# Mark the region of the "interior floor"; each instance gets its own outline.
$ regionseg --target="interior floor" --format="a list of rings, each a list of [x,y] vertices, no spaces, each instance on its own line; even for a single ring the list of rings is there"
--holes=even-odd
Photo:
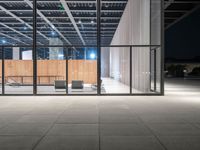
[[[104,94],[128,94],[130,91],[130,86],[124,84],[118,81],[111,78],[102,78],[102,84],[101,93]],[[5,93],[8,94],[32,94],[33,88],[32,86],[10,86],[6,85],[5,88]],[[97,89],[93,88],[91,84],[84,84],[84,89],[77,90],[71,89],[71,84],[68,85],[69,93],[70,94],[97,94]],[[55,90],[54,86],[37,86],[37,93],[40,94],[66,94],[66,90],[64,89],[59,90]],[[132,89],[133,93],[142,93],[134,88]]]

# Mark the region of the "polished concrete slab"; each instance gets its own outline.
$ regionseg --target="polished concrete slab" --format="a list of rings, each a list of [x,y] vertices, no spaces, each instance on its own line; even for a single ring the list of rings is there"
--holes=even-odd
[[[4,96],[0,97],[0,150],[199,150],[200,148],[200,89],[200,80],[169,79],[166,83],[166,95],[164,96],[114,96],[101,97],[95,96],[75,96],[71,97],[57,96],[10,96],[12,97]]]

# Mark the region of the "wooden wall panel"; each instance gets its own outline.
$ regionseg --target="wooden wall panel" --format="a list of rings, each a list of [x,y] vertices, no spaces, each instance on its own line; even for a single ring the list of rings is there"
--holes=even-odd
[[[32,84],[33,82],[33,77],[32,79],[33,73],[33,62],[30,60],[22,60],[24,61],[18,60],[5,60],[5,82],[10,82],[8,83],[16,82],[21,83],[23,82],[28,84]]]
[[[72,80],[82,80],[85,82],[83,83],[90,84],[97,83],[97,61],[95,60],[69,60],[68,63],[68,69],[69,71],[68,76],[69,82],[70,84]]]
[[[56,80],[66,80],[66,61],[64,60],[38,60],[37,63],[37,76],[38,84],[53,84],[55,79]],[[13,80],[16,82],[27,84],[32,84],[33,82],[33,62],[30,60],[5,60],[5,74],[6,82],[13,82]],[[69,82],[70,84],[72,80],[82,80],[87,84],[92,84],[97,82],[97,61],[95,60],[69,60],[68,63],[68,68],[69,72],[68,75]],[[1,65],[0,68],[1,70]]]
[[[45,84],[49,84],[49,83],[53,84],[54,82],[54,80],[66,80],[66,75],[65,71],[66,65],[66,61],[64,60],[38,60],[37,65],[37,69],[38,83]]]

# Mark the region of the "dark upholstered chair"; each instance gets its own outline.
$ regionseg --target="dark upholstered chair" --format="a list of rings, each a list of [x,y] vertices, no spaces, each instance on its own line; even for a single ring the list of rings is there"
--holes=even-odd
[[[55,85],[54,83],[55,90],[58,89],[66,89],[66,81],[64,80],[55,80]]]
[[[84,87],[84,82],[81,80],[72,80],[72,84],[71,88],[74,89],[83,89]]]

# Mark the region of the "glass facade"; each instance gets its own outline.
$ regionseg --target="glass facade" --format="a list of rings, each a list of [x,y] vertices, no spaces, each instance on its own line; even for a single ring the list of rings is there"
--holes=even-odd
[[[55,0],[57,1],[31,0],[8,0],[6,1],[0,0],[0,74],[0,94],[3,95],[149,95],[163,95],[163,69],[162,20],[162,2],[159,0],[125,0],[117,1],[113,0],[107,1],[102,0],[78,1]]]

